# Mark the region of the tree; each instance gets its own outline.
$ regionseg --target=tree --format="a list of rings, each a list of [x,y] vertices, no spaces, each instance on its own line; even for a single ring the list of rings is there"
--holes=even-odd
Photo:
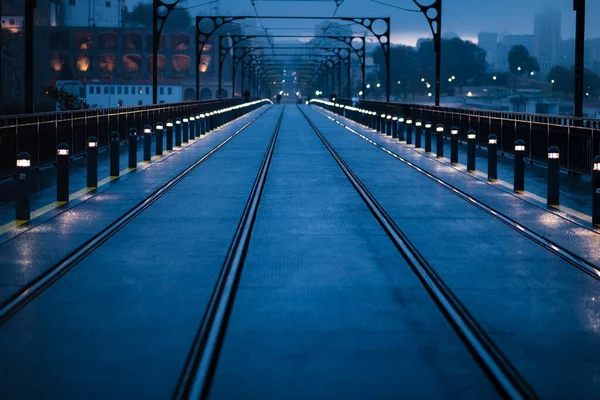
[[[152,10],[152,3],[138,3],[132,11],[127,13],[125,18],[126,20],[126,24],[136,26],[143,26],[150,29],[152,28],[153,19]],[[167,31],[186,30],[192,26],[192,19],[188,11],[184,9],[176,9],[169,14],[163,30]]]
[[[414,48],[402,45],[395,45],[390,47],[391,67],[390,75],[391,93],[394,95],[404,96],[405,100],[409,94],[423,93],[424,89],[424,85],[419,80],[419,65]],[[379,66],[378,70],[375,76],[367,78],[367,82],[373,82],[375,81],[384,83],[385,73],[385,61],[383,53],[379,47],[373,54],[375,64]]]
[[[91,107],[83,100],[82,100],[76,95],[67,91],[61,86],[52,85],[45,88],[45,94],[55,99],[61,111],[74,110],[79,110],[88,109]]]
[[[514,74],[520,75],[524,74],[528,74],[532,72],[540,72],[540,67],[538,61],[535,57],[531,56],[529,52],[525,46],[521,45],[513,46],[509,52],[508,58],[509,70]]]
[[[550,71],[548,75],[548,82],[553,83],[553,91],[562,92],[569,95],[574,95],[574,84],[575,80],[574,65],[570,69],[560,66],[555,66]],[[584,70],[584,93],[587,93],[589,97],[598,97],[600,94],[600,76],[590,69],[586,68]]]

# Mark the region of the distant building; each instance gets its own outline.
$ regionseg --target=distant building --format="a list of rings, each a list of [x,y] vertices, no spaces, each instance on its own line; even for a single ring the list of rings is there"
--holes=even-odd
[[[94,83],[84,85],[85,100],[90,105],[94,105],[100,108],[111,107],[129,106],[148,105],[152,104],[152,86],[148,84],[139,85],[141,84],[121,83],[118,84]],[[184,102],[184,88],[180,85],[159,85],[158,90],[158,99],[160,104],[165,103]]]
[[[1,25],[2,29],[6,29],[14,33],[18,32],[24,29],[24,24],[25,20],[23,16],[1,16]]]
[[[62,25],[69,27],[120,27],[122,22],[122,17],[123,3],[119,0],[60,0],[60,9],[62,20]]]
[[[561,29],[562,25],[560,11],[556,10],[548,10],[542,13],[536,13],[534,21],[534,29],[535,45],[533,54],[538,60],[542,72],[547,72],[555,65],[559,63],[562,43],[562,33]]]
[[[490,69],[495,71],[497,62],[498,40],[499,35],[496,33],[492,33],[482,32],[478,34],[478,46],[487,52],[486,60]]]
[[[508,70],[508,55],[512,47],[519,45],[524,46],[532,55],[533,53],[535,40],[534,39],[534,35],[505,35],[498,44],[497,51],[497,64],[498,70]]]

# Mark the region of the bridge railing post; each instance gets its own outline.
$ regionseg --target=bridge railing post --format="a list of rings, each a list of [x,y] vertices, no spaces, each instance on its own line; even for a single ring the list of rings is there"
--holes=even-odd
[[[118,177],[120,173],[119,147],[120,145],[120,136],[119,132],[114,131],[111,133],[110,148],[110,177]]]

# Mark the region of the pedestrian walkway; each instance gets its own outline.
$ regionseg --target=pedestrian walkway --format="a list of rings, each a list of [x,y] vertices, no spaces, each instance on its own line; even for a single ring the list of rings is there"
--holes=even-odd
[[[0,398],[291,398],[594,398],[600,396],[599,367],[592,350],[600,346],[597,318],[600,313],[600,233],[563,210],[552,210],[450,164],[316,106],[287,105],[264,106],[144,169],[123,176],[65,209],[0,235]],[[528,166],[528,176],[535,176],[535,166]]]

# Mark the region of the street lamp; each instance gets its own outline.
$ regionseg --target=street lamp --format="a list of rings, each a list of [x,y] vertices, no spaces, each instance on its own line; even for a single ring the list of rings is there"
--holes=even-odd
[[[368,89],[370,89],[371,86],[369,85],[371,84],[367,84],[366,87]]]
[[[381,84],[379,83],[377,83],[376,87],[379,88],[380,88]]]

